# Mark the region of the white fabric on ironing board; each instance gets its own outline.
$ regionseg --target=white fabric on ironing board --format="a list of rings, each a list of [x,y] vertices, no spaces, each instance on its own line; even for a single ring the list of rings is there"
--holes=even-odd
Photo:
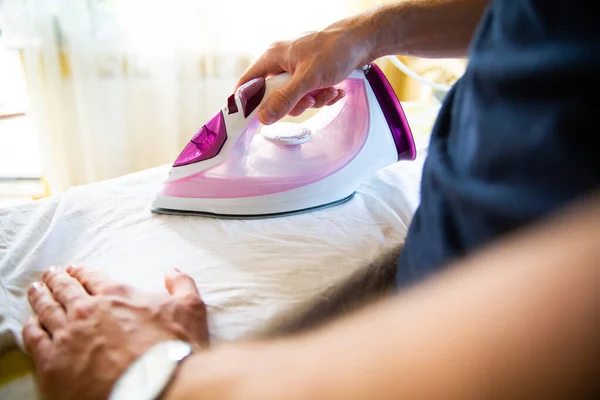
[[[385,169],[363,184],[355,197],[343,205],[304,214],[281,218],[243,221],[205,218],[155,215],[149,211],[151,201],[167,172],[167,166],[144,171],[96,184],[74,188],[59,196],[20,206],[0,210],[0,298],[0,351],[14,344],[21,345],[20,328],[31,312],[25,296],[27,287],[40,277],[40,272],[49,265],[83,264],[106,271],[111,277],[143,289],[163,291],[163,273],[171,266],[176,266],[194,278],[209,308],[212,340],[235,339],[263,328],[276,317],[322,294],[387,250],[400,245],[404,240],[409,222],[419,202],[418,188],[424,154],[423,150],[416,162],[400,162]]]

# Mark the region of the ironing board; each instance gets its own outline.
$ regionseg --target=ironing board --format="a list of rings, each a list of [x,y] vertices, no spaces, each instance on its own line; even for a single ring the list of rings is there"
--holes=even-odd
[[[337,207],[282,218],[246,221],[159,215],[152,214],[148,208],[170,166],[163,166],[114,179],[71,189],[60,195],[15,207],[0,209],[0,355],[0,398],[36,398],[33,377],[23,373],[31,369],[18,349],[22,349],[20,330],[30,311],[26,298],[26,289],[47,266],[75,263],[104,270],[115,279],[145,290],[163,291],[163,276],[168,267],[176,266],[194,278],[208,307],[211,341],[236,340],[278,327],[284,316],[289,316],[321,303],[327,295],[354,276],[375,268],[391,267],[377,262],[384,256],[393,261],[400,252],[413,214],[419,202],[420,175],[428,141],[428,134],[437,109],[413,107],[407,103],[405,109],[415,135],[419,155],[415,161],[394,164],[363,183],[352,200]]]

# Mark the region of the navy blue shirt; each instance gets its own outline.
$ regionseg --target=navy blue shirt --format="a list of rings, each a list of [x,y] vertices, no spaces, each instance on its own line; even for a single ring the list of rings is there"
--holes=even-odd
[[[580,0],[493,0],[481,21],[471,46],[467,70],[448,95],[434,127],[422,179],[421,202],[410,227],[397,272],[397,284],[401,286],[412,283],[447,265],[450,261],[475,250],[487,243],[553,212],[575,199],[600,187],[600,23],[597,2]]]

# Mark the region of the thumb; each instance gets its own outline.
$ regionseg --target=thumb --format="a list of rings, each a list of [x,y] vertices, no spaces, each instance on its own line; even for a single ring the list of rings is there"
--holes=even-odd
[[[197,295],[199,296],[199,292],[193,279],[188,275],[183,273],[175,268],[171,268],[165,276],[165,285],[170,295],[174,296]]]
[[[318,84],[316,84],[314,79],[306,74],[300,73],[296,71],[291,80],[284,86],[274,91],[267,99],[259,111],[258,115],[261,122],[266,125],[273,124],[288,114],[306,94],[318,88]]]

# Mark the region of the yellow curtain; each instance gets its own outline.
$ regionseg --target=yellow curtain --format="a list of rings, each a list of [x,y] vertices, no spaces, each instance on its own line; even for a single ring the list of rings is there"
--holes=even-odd
[[[376,63],[382,70],[386,76],[394,90],[398,98],[402,102],[419,100],[422,96],[422,85],[418,82],[410,78],[396,67],[388,60],[378,60]],[[410,57],[398,57],[402,62],[410,67],[414,60]]]

